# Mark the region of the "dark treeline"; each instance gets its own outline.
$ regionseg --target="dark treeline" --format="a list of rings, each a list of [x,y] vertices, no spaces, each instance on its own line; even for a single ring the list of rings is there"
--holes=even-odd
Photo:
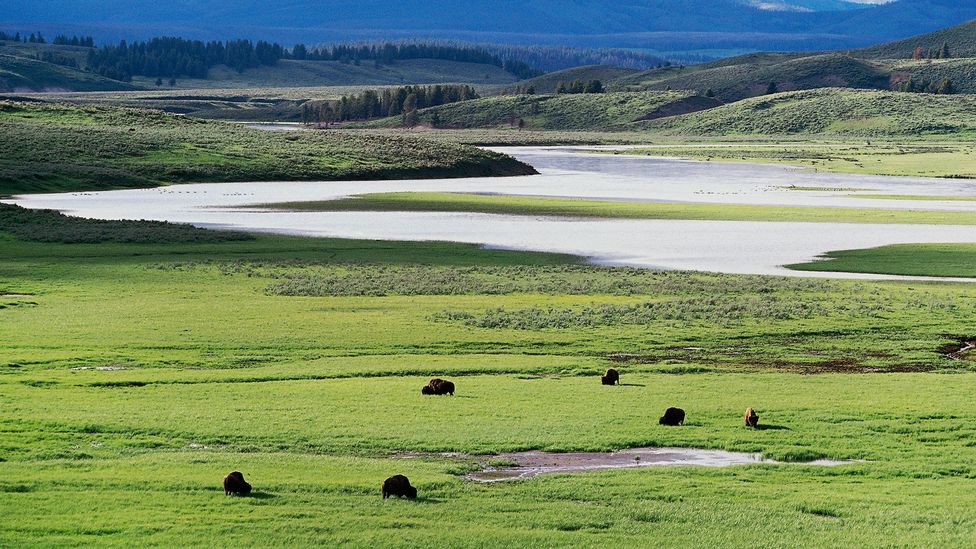
[[[590,80],[585,82],[581,80],[574,80],[568,85],[564,82],[560,81],[557,85],[556,90],[556,94],[581,94],[604,93],[605,90],[601,80]]]
[[[920,80],[916,80],[910,76],[898,85],[893,87],[899,91],[917,93],[944,94],[944,95],[957,93],[953,83],[947,78],[938,81]]]
[[[406,124],[413,125],[416,120],[416,112],[421,109],[480,98],[474,88],[466,85],[435,85],[433,86],[406,86],[393,89],[386,89],[381,92],[374,90],[366,90],[361,94],[344,96],[336,101],[307,102],[303,107],[302,118],[303,123],[328,124],[334,122],[366,120],[391,116],[403,116]]]
[[[295,46],[291,52],[292,58],[302,60],[338,61],[345,63],[359,63],[363,61],[372,61],[378,64],[388,65],[400,60],[425,59],[435,59],[497,66],[522,79],[532,78],[544,72],[515,59],[506,59],[482,49],[472,47],[423,43],[363,43],[361,44],[341,44],[332,46],[309,48],[302,44]]]
[[[28,43],[45,44],[47,41],[40,32],[32,33],[23,35],[19,32],[12,34],[6,32],[0,31],[0,41],[8,41]]]
[[[123,41],[116,45],[104,46],[89,52],[87,63],[88,70],[116,80],[129,81],[135,75],[172,78],[183,77],[206,79],[210,68],[219,65],[226,65],[240,72],[263,65],[273,65],[286,56],[286,51],[281,45],[260,41],[255,44],[248,40],[217,41],[205,42],[172,37],[165,37],[129,44]]]
[[[56,45],[61,45],[85,47],[91,48],[95,47],[94,38],[90,36],[73,36],[69,37],[66,35],[58,35],[53,39],[52,43]]]

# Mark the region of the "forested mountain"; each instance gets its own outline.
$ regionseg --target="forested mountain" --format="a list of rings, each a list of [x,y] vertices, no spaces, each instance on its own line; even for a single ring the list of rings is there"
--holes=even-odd
[[[888,4],[855,6],[835,0],[549,0],[488,0],[450,1],[404,0],[396,2],[333,0],[327,2],[235,0],[213,0],[205,3],[193,0],[104,2],[100,0],[44,1],[0,0],[0,11],[8,15],[1,26],[11,30],[36,29],[49,33],[85,31],[100,41],[168,34],[207,39],[225,39],[237,36],[255,36],[288,44],[297,42],[316,43],[353,39],[448,38],[504,43],[562,44],[595,47],[623,46],[661,49],[671,51],[708,48],[819,49],[863,46],[926,32],[976,18],[976,3],[953,0],[899,0]]]

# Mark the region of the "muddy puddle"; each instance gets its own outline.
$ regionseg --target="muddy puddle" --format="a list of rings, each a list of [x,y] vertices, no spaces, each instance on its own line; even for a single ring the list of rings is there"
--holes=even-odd
[[[0,297],[15,298],[22,298],[33,297],[33,295],[31,294],[6,293],[0,292]]]
[[[525,479],[547,474],[574,473],[598,470],[660,466],[682,466],[723,467],[754,464],[779,464],[783,462],[763,458],[761,454],[682,448],[635,448],[613,452],[589,452],[555,453],[532,451],[497,455],[490,459],[494,462],[507,462],[513,465],[487,466],[482,470],[468,474],[465,478],[484,483]],[[853,463],[849,461],[817,460],[801,464],[820,466],[835,466]]]

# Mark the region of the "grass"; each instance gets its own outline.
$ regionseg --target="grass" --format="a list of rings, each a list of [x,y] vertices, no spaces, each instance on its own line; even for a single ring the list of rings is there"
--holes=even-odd
[[[788,266],[792,269],[807,271],[833,271],[921,276],[960,277],[976,278],[976,244],[904,244],[868,249],[836,251],[825,254],[823,260]]]
[[[73,68],[45,62],[29,57],[7,54],[12,49],[8,47],[0,47],[0,92],[27,92],[62,91],[69,90],[81,92],[124,90],[137,89],[132,85]]]
[[[579,265],[576,257],[498,251],[457,244],[351,241],[258,235],[247,241],[122,242],[130,223],[105,223],[100,243],[39,242],[38,235],[0,232],[0,464],[0,544],[44,546],[304,545],[429,546],[433,536],[446,547],[633,546],[652,538],[663,546],[965,546],[972,538],[973,466],[976,375],[970,360],[949,360],[942,349],[967,335],[976,318],[976,291],[967,285],[833,281],[664,272]],[[529,449],[600,450],[642,445],[702,447],[754,452],[789,462],[824,457],[865,461],[836,468],[761,465],[726,469],[654,468],[543,477],[524,482],[479,485],[458,478],[486,458],[395,457],[398,451],[488,453]],[[406,474],[421,492],[417,502],[380,499],[379,483],[394,473]],[[242,470],[256,489],[252,498],[224,497],[219,481],[229,470]],[[434,375],[453,378],[459,389],[454,398],[423,398],[418,388]],[[689,411],[685,428],[658,427],[655,418],[671,404]],[[550,321],[528,325],[471,323],[470,319],[522,315]],[[755,406],[769,430],[744,430],[739,418],[745,406]],[[622,372],[624,386],[602,387],[596,378],[610,364]],[[589,310],[602,310],[602,323],[561,322]],[[629,311],[648,302],[668,306],[635,319]],[[809,308],[804,314],[770,315],[783,303]]]
[[[976,224],[976,215],[970,212],[926,210],[892,210],[868,208],[769,206],[691,203],[639,202],[582,199],[449,193],[421,193],[405,192],[371,194],[337,200],[267,204],[260,206],[275,209],[303,211],[381,211],[472,212],[491,214],[641,219],[751,221],[785,222],[968,225]]]
[[[35,192],[93,190],[194,182],[361,179],[390,179],[420,177],[452,177],[527,174],[535,170],[506,156],[459,145],[432,142],[408,137],[367,138],[332,132],[268,132],[220,122],[208,122],[151,111],[103,107],[0,101],[0,130],[5,138],[0,143],[0,195]]]

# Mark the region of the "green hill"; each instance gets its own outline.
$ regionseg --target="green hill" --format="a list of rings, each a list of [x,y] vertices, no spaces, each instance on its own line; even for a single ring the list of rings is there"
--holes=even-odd
[[[894,92],[834,89],[790,92],[749,99],[702,112],[649,122],[645,126],[667,134],[692,135],[770,135],[817,134],[863,136],[889,136],[962,134],[964,138],[976,134],[976,96],[916,94]]]
[[[419,111],[420,124],[449,128],[492,128],[517,126],[519,119],[523,119],[527,130],[623,130],[642,120],[649,120],[714,107],[720,104],[717,100],[701,97],[689,92],[671,92],[652,91],[628,93],[495,96],[430,108]],[[402,117],[392,117],[368,124],[374,127],[394,127],[402,125]]]
[[[69,191],[151,186],[174,183],[195,182],[379,179],[535,174],[534,169],[509,157],[467,146],[394,136],[366,136],[336,132],[273,132],[251,129],[238,124],[207,121],[171,115],[156,111],[105,107],[0,101],[0,195],[52,191]]]
[[[765,94],[771,82],[776,84],[778,91],[790,91],[831,87],[874,89],[887,89],[890,84],[890,71],[884,66],[839,53],[800,56],[793,54],[751,54],[693,67],[674,67],[652,70],[623,78],[609,84],[612,90],[695,90],[702,94],[710,88],[718,99],[729,102]]]
[[[911,59],[916,48],[921,47],[927,55],[928,50],[938,51],[944,44],[948,44],[952,57],[976,57],[976,20],[960,25],[913,37],[859,50],[854,54],[860,57],[871,59]]]
[[[534,87],[537,94],[554,94],[560,82],[570,83],[577,80],[583,81],[598,80],[604,83],[634,75],[641,72],[635,69],[629,69],[605,65],[587,65],[553,72],[534,78],[517,82],[516,86],[523,89]]]
[[[81,70],[24,57],[0,54],[0,92],[61,91],[112,91],[137,89],[129,84],[109,79]]]

